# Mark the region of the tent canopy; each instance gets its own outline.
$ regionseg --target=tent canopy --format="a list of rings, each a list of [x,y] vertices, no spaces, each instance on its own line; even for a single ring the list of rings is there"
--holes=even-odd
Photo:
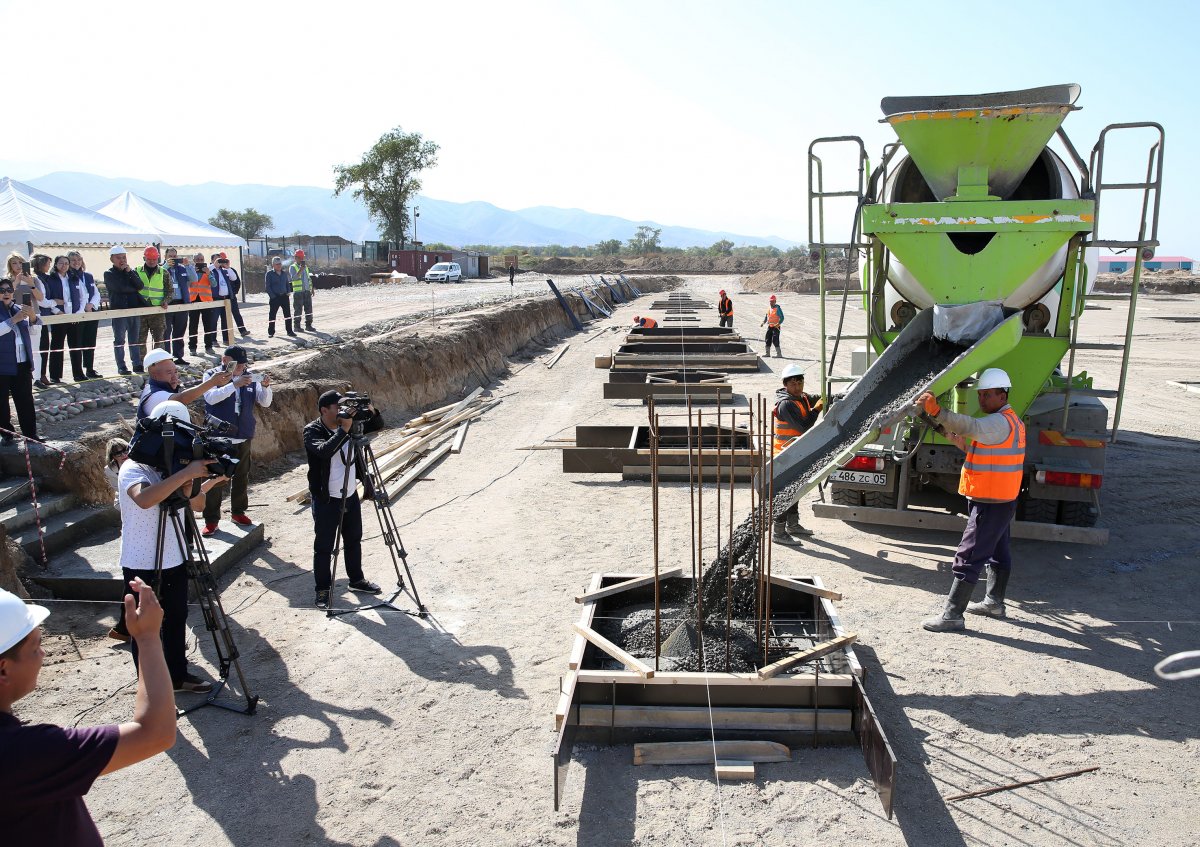
[[[247,242],[241,237],[149,200],[131,192],[127,191],[106,202],[93,207],[96,212],[115,219],[139,230],[155,233],[154,241],[166,246],[189,247],[208,247],[247,248]]]
[[[129,242],[148,244],[158,239],[155,234],[54,196],[4,176],[0,181],[0,248],[26,253],[30,243],[35,247],[66,247],[105,246]]]

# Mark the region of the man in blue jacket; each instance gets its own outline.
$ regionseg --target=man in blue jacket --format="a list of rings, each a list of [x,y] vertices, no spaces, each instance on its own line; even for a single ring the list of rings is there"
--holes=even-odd
[[[240,526],[253,526],[252,522],[246,514],[248,506],[248,478],[250,466],[251,444],[256,425],[254,410],[255,405],[270,406],[273,396],[269,374],[252,374],[249,370],[247,353],[241,346],[233,345],[225,350],[220,366],[204,374],[206,379],[232,366],[232,379],[229,383],[208,389],[204,394],[205,412],[213,417],[234,425],[236,430],[229,439],[238,444],[237,463],[231,485],[231,519]],[[209,490],[206,496],[203,514],[205,525],[201,535],[210,536],[217,531],[220,519],[223,485]]]
[[[293,330],[289,297],[291,290],[291,282],[288,273],[283,270],[282,259],[279,255],[272,258],[271,267],[266,273],[264,279],[265,290],[269,298],[269,308],[268,335],[272,338],[275,334],[277,312],[282,308],[284,316],[284,323],[287,333],[290,337],[297,337],[297,333]]]
[[[191,287],[199,279],[187,256],[180,258],[175,248],[168,248],[165,253],[171,288],[168,295],[170,305],[180,305],[190,302]],[[188,327],[188,312],[170,312],[165,315],[166,321],[164,343],[172,354],[176,365],[183,365],[187,362],[183,357],[185,339]]]

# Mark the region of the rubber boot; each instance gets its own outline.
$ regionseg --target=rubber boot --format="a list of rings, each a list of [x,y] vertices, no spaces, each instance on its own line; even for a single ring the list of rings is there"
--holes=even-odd
[[[945,604],[942,614],[937,617],[927,619],[922,622],[924,629],[935,632],[954,631],[961,631],[965,629],[965,624],[963,614],[969,602],[974,589],[974,584],[955,578]]]
[[[1004,601],[1008,580],[1011,572],[1011,568],[1002,569],[987,565],[987,589],[983,602],[970,602],[965,611],[969,613],[997,618],[1006,618],[1006,610]]]
[[[785,545],[799,547],[801,542],[797,539],[792,537],[787,530],[783,522],[773,521],[772,540],[777,543]]]
[[[786,532],[793,537],[809,537],[813,535],[813,531],[803,527],[798,520],[798,516],[794,515],[789,515],[786,524]]]

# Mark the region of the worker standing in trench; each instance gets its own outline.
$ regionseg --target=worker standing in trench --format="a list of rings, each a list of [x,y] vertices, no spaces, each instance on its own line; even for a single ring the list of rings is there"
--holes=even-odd
[[[980,376],[977,386],[978,403],[985,416],[978,418],[942,410],[934,396],[928,392],[922,393],[916,401],[927,414],[953,434],[951,438],[967,455],[960,475],[959,493],[968,498],[970,514],[953,563],[954,580],[941,615],[922,622],[926,630],[940,632],[965,630],[964,611],[999,618],[1006,617],[1004,601],[1011,569],[1010,530],[1024,471],[1025,429],[1021,419],[1008,403],[1011,381],[1006,372],[997,368],[987,368]],[[987,566],[987,589],[983,602],[971,603],[970,599],[981,571]]]
[[[718,304],[719,326],[724,327],[733,327],[733,305],[731,300],[727,295],[725,290],[719,290],[719,296],[720,298]]]
[[[781,326],[784,320],[784,314],[782,309],[777,303],[776,295],[771,295],[769,299],[769,308],[764,317],[762,324],[768,326],[765,338],[765,357],[770,357],[770,347],[774,344],[777,357],[782,358],[780,346],[780,334]]]
[[[775,419],[773,447],[773,455],[777,455],[793,441],[811,429],[823,407],[823,400],[817,395],[809,395],[804,392],[804,371],[799,365],[791,364],[782,373],[783,388],[777,392],[777,401],[773,414]],[[798,520],[798,502],[794,502],[780,517],[774,519],[772,537],[775,542],[791,546],[800,546],[799,537],[813,535],[812,531],[803,527]]]

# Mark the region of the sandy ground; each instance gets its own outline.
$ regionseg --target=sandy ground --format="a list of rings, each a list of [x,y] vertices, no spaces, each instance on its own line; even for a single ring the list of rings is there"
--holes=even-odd
[[[506,399],[471,428],[464,448],[397,501],[394,510],[430,620],[379,611],[331,619],[312,608],[309,516],[282,497],[304,483],[302,466],[251,490],[251,516],[266,523],[268,543],[223,584],[247,676],[263,701],[253,718],[206,708],[182,720],[175,748],[150,762],[98,781],[87,801],[109,845],[411,844],[598,845],[793,844],[1026,845],[1194,845],[1195,815],[1188,811],[1198,772],[1196,682],[1162,683],[1150,669],[1160,657],[1200,643],[1194,564],[1200,548],[1194,481],[1200,461],[1192,431],[1200,399],[1167,381],[1195,379],[1196,324],[1171,320],[1200,316],[1200,297],[1143,298],[1122,434],[1109,456],[1101,523],[1113,533],[1103,548],[1017,541],[1008,621],[973,620],[968,635],[926,634],[918,621],[940,606],[956,536],[856,526],[808,517],[818,536],[799,551],[775,549],[775,571],[817,576],[846,595],[838,608],[868,675],[866,687],[901,762],[894,820],[885,820],[857,749],[799,749],[791,763],[760,766],[755,782],[717,785],[706,766],[633,768],[629,747],[576,749],[562,812],[552,811],[552,715],[578,609],[571,599],[595,571],[649,569],[650,501],[648,485],[604,476],[563,475],[558,452],[519,450],[587,423],[639,423],[646,414],[641,404],[601,400],[602,373],[591,362],[609,341],[578,335],[553,370],[531,363],[493,389]],[[71,724],[119,721],[132,711],[132,672],[126,651],[99,637],[106,608],[61,608],[47,623],[56,663],[44,669],[39,691],[19,704],[22,718]],[[816,358],[816,297],[785,294],[784,352],[800,361]],[[687,486],[663,489],[664,566],[688,565]],[[941,799],[957,792],[1090,766],[1099,772],[956,804]],[[1122,303],[1089,310],[1083,341],[1116,341],[1125,325]],[[735,389],[746,395],[772,391],[787,360],[770,359],[759,374],[735,377]],[[368,514],[367,575],[386,584],[395,578]],[[736,327],[756,336],[766,295],[737,296]],[[1101,387],[1115,387],[1120,357],[1102,351],[1085,364]],[[688,289],[715,300],[718,287],[737,291],[737,277],[688,279]],[[212,644],[201,628],[192,659],[211,674]],[[611,321],[629,322],[635,305],[620,308]]]

